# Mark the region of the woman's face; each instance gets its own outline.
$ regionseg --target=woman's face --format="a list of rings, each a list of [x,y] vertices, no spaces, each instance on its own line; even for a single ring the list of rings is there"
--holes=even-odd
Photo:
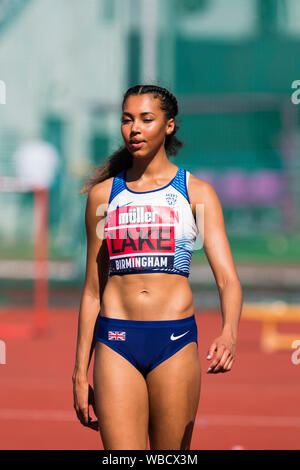
[[[158,98],[154,98],[152,94],[144,94],[142,95],[130,95],[126,100],[123,107],[123,111],[121,121],[121,132],[126,147],[133,156],[145,156],[151,154],[156,154],[164,144],[166,135],[171,133],[174,129],[174,119],[170,119],[165,123],[165,113],[160,108],[160,102]]]

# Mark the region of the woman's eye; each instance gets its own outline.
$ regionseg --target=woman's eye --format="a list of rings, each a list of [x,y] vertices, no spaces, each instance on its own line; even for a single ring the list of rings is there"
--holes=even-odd
[[[121,122],[124,123],[128,122],[131,120],[129,119],[122,119]],[[144,119],[144,122],[151,122],[154,120],[152,119]]]

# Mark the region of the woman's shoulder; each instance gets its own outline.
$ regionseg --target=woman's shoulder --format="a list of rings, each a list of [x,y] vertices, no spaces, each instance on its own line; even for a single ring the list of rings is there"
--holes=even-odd
[[[192,173],[190,171],[189,182],[189,186],[190,186],[198,190],[204,190],[202,191],[208,190],[208,192],[210,188],[214,189],[212,185],[208,182],[196,176]]]
[[[88,194],[88,203],[92,205],[96,204],[107,203],[108,203],[114,177],[110,177],[100,182],[93,185]]]
[[[195,176],[194,174],[190,173],[189,181],[188,186],[189,195],[191,200],[200,201],[207,201],[218,197],[215,189],[212,184],[202,179]]]

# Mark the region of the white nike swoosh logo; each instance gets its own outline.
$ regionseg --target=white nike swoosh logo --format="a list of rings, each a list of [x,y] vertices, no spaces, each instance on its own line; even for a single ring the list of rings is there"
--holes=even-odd
[[[183,333],[183,334],[178,336],[174,336],[173,332],[171,336],[170,338],[172,341],[176,340],[182,337],[188,333],[190,331],[188,330],[187,332]]]

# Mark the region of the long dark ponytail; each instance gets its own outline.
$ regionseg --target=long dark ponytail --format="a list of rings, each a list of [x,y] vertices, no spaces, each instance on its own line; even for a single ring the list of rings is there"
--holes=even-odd
[[[179,128],[178,124],[178,120],[175,119],[178,113],[178,104],[174,95],[166,89],[155,85],[135,85],[127,90],[123,97],[122,105],[122,109],[126,100],[131,95],[136,95],[150,93],[156,98],[160,99],[160,108],[165,112],[166,120],[174,118],[175,122],[174,130],[171,134],[166,136],[165,143],[165,148],[167,156],[175,156],[184,144],[175,135]],[[119,172],[132,166],[133,157],[132,155],[125,146],[121,146],[112,154],[104,159],[104,165],[94,167],[92,175],[84,185],[80,192],[86,194],[90,191],[93,186],[111,177],[116,176]]]

